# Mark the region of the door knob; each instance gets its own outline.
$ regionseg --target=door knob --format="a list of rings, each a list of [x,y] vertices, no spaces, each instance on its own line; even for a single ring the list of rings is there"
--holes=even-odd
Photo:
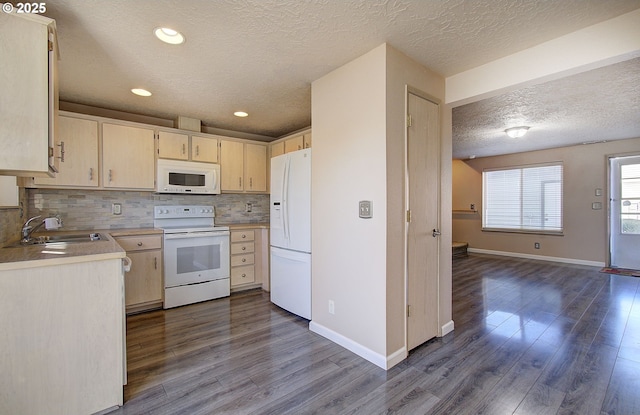
[[[442,233],[437,229],[433,229],[432,234],[433,237],[436,237],[440,235]]]

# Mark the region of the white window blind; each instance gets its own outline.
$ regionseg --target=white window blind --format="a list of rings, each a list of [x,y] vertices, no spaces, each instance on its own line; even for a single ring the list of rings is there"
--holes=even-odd
[[[554,164],[494,170],[487,170],[483,172],[483,229],[492,230],[537,231],[554,232],[562,232],[563,164]]]

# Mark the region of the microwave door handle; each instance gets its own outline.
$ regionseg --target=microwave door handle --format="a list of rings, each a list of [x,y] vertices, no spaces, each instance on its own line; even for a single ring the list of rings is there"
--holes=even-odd
[[[217,171],[215,168],[213,171],[213,189],[215,190],[219,188],[218,182],[218,178]]]

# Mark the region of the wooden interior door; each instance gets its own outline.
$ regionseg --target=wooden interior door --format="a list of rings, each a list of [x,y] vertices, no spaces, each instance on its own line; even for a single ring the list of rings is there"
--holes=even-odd
[[[439,236],[440,172],[439,104],[410,92],[408,96],[407,149],[406,157],[408,174],[407,263],[407,349],[410,350],[438,335],[438,308]]]

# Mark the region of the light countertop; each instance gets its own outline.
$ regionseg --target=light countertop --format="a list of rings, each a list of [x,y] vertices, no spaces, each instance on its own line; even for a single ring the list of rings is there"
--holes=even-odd
[[[101,234],[102,239],[98,241],[77,243],[50,243],[42,245],[36,245],[16,246],[0,248],[0,270],[6,270],[47,266],[71,263],[117,258],[124,258],[126,254],[124,249],[115,241],[114,237],[159,234],[163,233],[162,229],[148,228],[123,228],[121,229],[95,230],[75,230],[48,232],[48,234],[62,235],[66,234],[75,234],[83,232],[96,232]],[[238,223],[227,225],[231,230],[253,228],[260,228],[264,229],[269,227],[269,223]]]
[[[96,231],[101,234],[102,239],[98,241],[75,243],[52,243],[0,248],[0,270],[7,270],[49,266],[90,261],[122,258],[126,257],[125,252],[107,232]],[[78,233],[81,231],[69,231],[66,233]],[[65,232],[59,232],[55,234],[62,234]]]

